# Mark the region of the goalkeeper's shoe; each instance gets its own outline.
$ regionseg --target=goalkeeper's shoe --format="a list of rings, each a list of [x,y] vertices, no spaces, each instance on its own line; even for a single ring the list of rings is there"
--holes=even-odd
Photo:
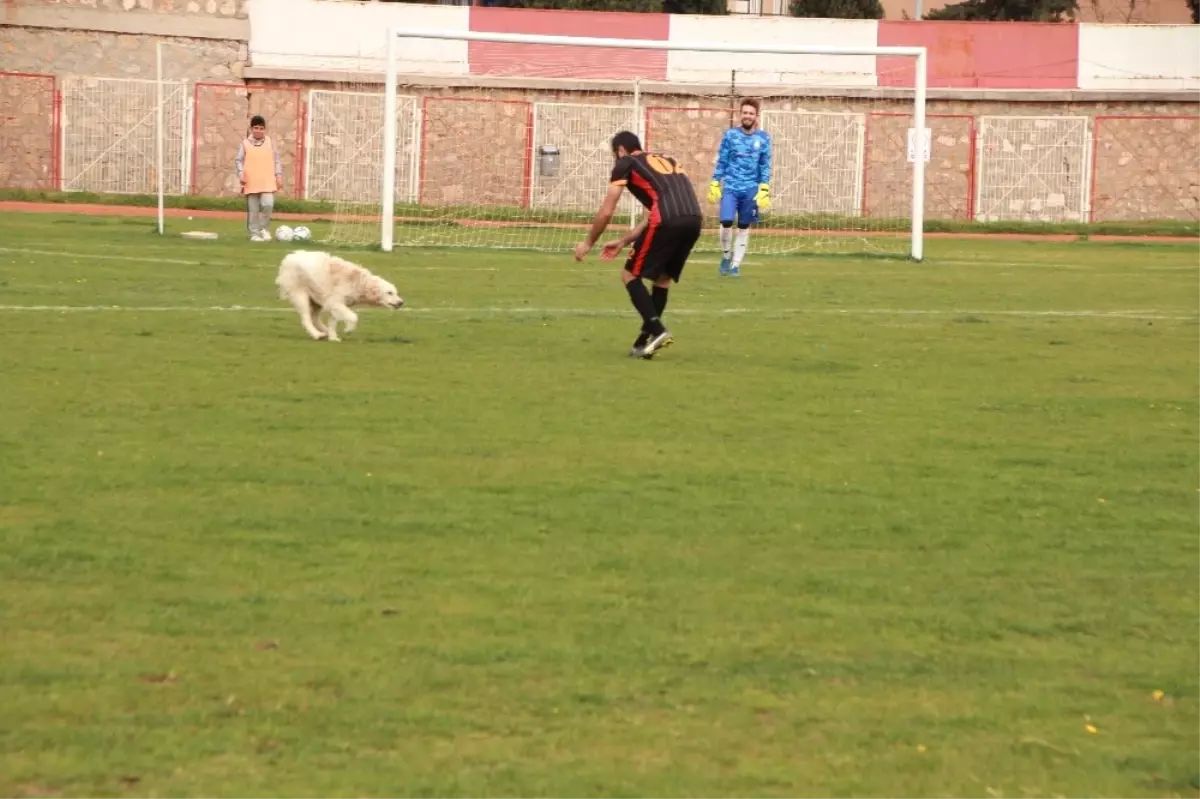
[[[719,274],[723,276],[731,274],[731,258],[726,256],[721,258],[719,269]]]

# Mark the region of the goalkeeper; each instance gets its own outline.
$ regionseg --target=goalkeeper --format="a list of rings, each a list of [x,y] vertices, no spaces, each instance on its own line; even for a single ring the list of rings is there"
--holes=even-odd
[[[750,225],[757,222],[759,210],[769,210],[771,202],[769,188],[772,166],[771,137],[758,127],[760,104],[756,99],[745,99],[741,105],[741,127],[727,129],[721,141],[716,164],[708,192],[709,203],[720,203],[720,243],[722,251],[720,275],[738,276],[747,249]],[[733,229],[736,216],[737,225],[736,242]]]

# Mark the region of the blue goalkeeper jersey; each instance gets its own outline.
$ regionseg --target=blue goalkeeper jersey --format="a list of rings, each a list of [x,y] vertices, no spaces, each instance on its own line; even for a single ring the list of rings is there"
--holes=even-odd
[[[727,130],[722,139],[712,180],[723,181],[723,190],[737,194],[754,194],[760,185],[771,181],[772,162],[771,138],[768,133],[758,128],[746,134],[741,127],[734,127]]]

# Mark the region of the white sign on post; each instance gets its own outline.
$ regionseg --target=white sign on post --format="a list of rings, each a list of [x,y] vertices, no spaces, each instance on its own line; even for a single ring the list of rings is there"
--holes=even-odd
[[[915,162],[916,154],[915,136],[916,128],[909,128],[907,132],[907,159],[909,163]],[[927,163],[931,160],[932,140],[932,132],[930,128],[925,128],[923,140],[923,160]]]

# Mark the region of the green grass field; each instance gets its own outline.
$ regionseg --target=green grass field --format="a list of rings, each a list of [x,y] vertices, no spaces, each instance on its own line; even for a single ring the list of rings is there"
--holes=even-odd
[[[360,329],[341,344],[310,342],[272,285],[284,245],[244,243],[238,223],[204,223],[226,235],[214,243],[153,236],[149,220],[8,214],[0,218],[0,795],[1075,796],[1200,796],[1200,574],[1198,429],[1200,285],[1196,246],[930,240],[927,263],[852,258],[748,259],[741,280],[718,279],[711,255],[694,261],[667,309],[677,345],[649,364],[625,357],[637,326],[612,264],[537,253],[435,250],[354,256],[399,285],[409,311],[364,310]]]

